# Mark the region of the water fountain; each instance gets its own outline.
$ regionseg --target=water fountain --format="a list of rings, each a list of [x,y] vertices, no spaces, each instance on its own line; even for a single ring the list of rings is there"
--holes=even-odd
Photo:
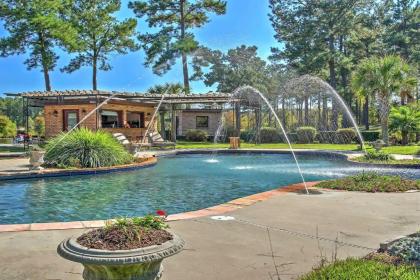
[[[333,98],[338,101],[348,118],[351,122],[356,132],[358,138],[360,142],[363,152],[366,153],[366,149],[362,135],[356,122],[354,117],[349,108],[343,99],[329,83],[318,77],[309,75],[304,75],[291,80],[284,87],[292,90],[302,85],[310,86],[311,90],[315,92],[316,91],[320,92],[324,90]]]
[[[159,110],[164,100],[165,96],[169,90],[169,88],[168,87],[164,93],[163,93],[161,98],[152,116],[151,120],[150,120],[145,132],[145,136],[143,137],[142,144],[144,144],[146,140],[147,138],[148,140],[148,134],[150,130],[150,129],[153,125],[154,120],[156,117],[157,113]]]
[[[309,194],[309,191],[307,187],[306,182],[302,173],[300,166],[293,148],[285,130],[282,123],[273,107],[272,106],[265,96],[258,90],[250,86],[243,86],[238,88],[233,92],[232,96],[234,97],[242,95],[243,93],[247,93],[249,97],[249,93],[255,94],[264,101],[264,102],[268,107],[275,118],[285,138],[288,145],[290,151],[292,155],[299,173],[305,188],[306,194]]]

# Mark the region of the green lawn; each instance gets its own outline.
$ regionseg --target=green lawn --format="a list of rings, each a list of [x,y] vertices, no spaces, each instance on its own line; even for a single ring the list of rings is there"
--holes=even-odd
[[[351,159],[351,160],[359,162],[377,164],[393,164],[400,165],[398,164],[405,165],[420,165],[420,159],[402,159],[396,160],[398,159],[381,160],[371,159],[367,159],[363,156],[359,157],[356,157]]]
[[[348,259],[343,261],[338,261],[332,264],[316,270],[300,278],[302,280],[318,280],[322,279],[327,280],[363,280],[361,279],[378,280],[386,279],[393,280],[415,280],[420,279],[420,271],[416,270],[413,266],[403,265],[396,266],[392,264],[388,264],[372,260],[356,259]]]
[[[315,149],[330,150],[353,151],[358,151],[358,144],[292,144],[293,149]],[[177,141],[176,149],[185,149],[224,148],[228,148],[230,144],[224,143],[219,143],[215,144],[211,142],[199,142]],[[410,155],[411,154],[416,154],[420,150],[420,146],[392,146],[383,148],[384,151],[390,153]],[[261,144],[257,145],[249,143],[241,143],[241,148],[266,149],[288,149],[288,145],[284,143],[273,143]]]

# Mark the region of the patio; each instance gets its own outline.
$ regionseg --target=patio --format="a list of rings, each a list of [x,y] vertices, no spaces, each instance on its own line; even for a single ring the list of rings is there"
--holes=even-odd
[[[378,248],[380,243],[392,238],[417,231],[420,225],[420,192],[412,193],[367,193],[326,191],[319,195],[308,196],[294,193],[282,193],[262,202],[224,214],[237,218],[233,221],[216,221],[206,217],[170,222],[171,228],[180,234],[186,241],[186,248],[182,253],[164,261],[165,270],[163,279],[198,279],[202,280],[225,279],[276,279],[276,265],[280,279],[294,279],[318,265],[323,257],[330,259],[336,252],[339,259],[349,256],[362,256]],[[61,259],[56,253],[56,246],[62,240],[70,235],[80,234],[82,230],[50,230],[0,233],[0,262],[9,264],[1,267],[0,279],[81,279],[81,265]]]

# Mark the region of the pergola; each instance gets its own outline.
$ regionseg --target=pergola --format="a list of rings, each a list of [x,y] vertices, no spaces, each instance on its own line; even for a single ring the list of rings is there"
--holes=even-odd
[[[160,109],[161,119],[164,123],[164,113],[170,110],[171,116],[171,134],[174,139],[175,136],[176,123],[175,114],[178,104],[214,104],[219,105],[227,103],[232,104],[232,108],[235,112],[235,116],[234,121],[236,130],[239,136],[240,126],[240,112],[241,98],[233,98],[231,93],[211,92],[200,94],[170,94],[172,93],[164,94],[149,93],[117,91],[87,90],[67,90],[63,91],[34,91],[18,93],[6,93],[7,96],[22,97],[22,107],[24,116],[26,121],[26,132],[28,132],[29,108],[34,107],[42,108],[47,104],[63,104],[70,101],[84,102],[98,105],[105,100],[111,98],[113,100],[151,104],[158,104],[162,101],[162,105]]]

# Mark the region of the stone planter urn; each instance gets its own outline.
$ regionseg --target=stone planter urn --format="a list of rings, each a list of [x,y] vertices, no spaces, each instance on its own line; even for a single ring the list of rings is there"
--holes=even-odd
[[[155,245],[138,249],[126,250],[103,250],[93,249],[82,246],[76,241],[77,237],[67,239],[60,243],[57,249],[58,254],[62,257],[68,260],[80,263],[84,266],[83,279],[88,280],[160,280],[163,270],[162,263],[163,259],[178,253],[182,250],[185,242],[175,234],[171,233],[174,238],[160,245]]]
[[[30,152],[30,159],[31,169],[35,170],[39,170],[43,168],[41,166],[44,162],[44,156],[45,152],[43,151],[34,150]]]
[[[240,138],[238,137],[229,137],[230,147],[230,149],[239,149],[240,147]]]
[[[374,142],[372,143],[374,144],[372,144],[374,148],[376,151],[380,151],[385,145],[385,142],[382,140],[378,140]]]

